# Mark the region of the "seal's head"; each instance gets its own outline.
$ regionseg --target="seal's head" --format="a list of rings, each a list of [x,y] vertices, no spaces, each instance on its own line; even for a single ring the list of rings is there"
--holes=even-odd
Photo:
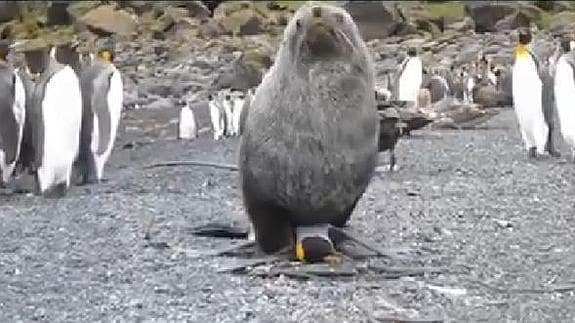
[[[339,59],[350,57],[352,53],[356,52],[358,47],[365,46],[360,36],[356,25],[351,17],[344,9],[337,7],[317,2],[309,2],[297,11],[285,30],[284,35],[284,46],[283,51],[291,54],[291,58],[298,62],[321,61],[332,59]]]

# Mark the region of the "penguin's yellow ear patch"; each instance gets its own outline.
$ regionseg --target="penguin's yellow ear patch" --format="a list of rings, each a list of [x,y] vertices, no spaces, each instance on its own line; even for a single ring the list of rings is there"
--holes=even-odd
[[[112,63],[113,56],[111,52],[107,50],[103,50],[105,51],[101,51],[98,55],[101,59],[107,62]]]
[[[305,254],[303,246],[301,243],[297,243],[296,246],[295,250],[296,252],[296,259],[299,261],[303,262],[305,259]]]
[[[516,47],[514,51],[514,55],[518,58],[523,58],[528,56],[529,54],[529,52],[525,46],[521,45],[520,45]]]

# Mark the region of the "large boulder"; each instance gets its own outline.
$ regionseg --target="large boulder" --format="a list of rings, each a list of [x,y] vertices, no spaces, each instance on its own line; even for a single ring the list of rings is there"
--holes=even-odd
[[[86,26],[92,31],[98,34],[107,35],[115,34],[125,36],[134,34],[137,30],[137,19],[124,10],[118,9],[113,5],[103,5],[91,10],[83,16],[79,18],[79,23]]]
[[[214,82],[212,85],[212,90],[219,90],[223,88],[233,88],[245,90],[258,86],[262,79],[264,74],[271,66],[273,62],[270,55],[264,53],[260,50],[252,49],[243,52],[232,64],[231,68],[222,72]]]
[[[17,18],[19,13],[19,5],[17,1],[0,1],[0,23],[8,22],[12,20]]]
[[[47,26],[62,25],[69,25],[72,21],[70,14],[68,10],[70,3],[66,1],[52,1],[49,5],[47,9]]]
[[[465,8],[467,13],[475,22],[475,31],[480,32],[493,32],[497,31],[496,26],[497,22],[516,12],[516,5],[512,3],[487,2],[475,1],[466,4]]]
[[[398,29],[405,23],[405,19],[404,19],[396,6],[392,4],[386,4],[381,1],[348,1],[343,6],[350,14],[356,23],[362,36],[366,40],[368,40],[387,37],[395,34]]]

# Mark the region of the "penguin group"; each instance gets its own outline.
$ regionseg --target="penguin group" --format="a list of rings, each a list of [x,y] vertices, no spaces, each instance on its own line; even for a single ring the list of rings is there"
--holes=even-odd
[[[103,180],[105,166],[114,146],[123,106],[123,86],[121,74],[114,64],[114,42],[104,39],[92,55],[81,56],[68,46],[37,44],[23,49],[25,63],[23,67],[14,70],[7,62],[7,55],[12,46],[10,39],[3,39],[0,48],[0,165],[2,184],[6,185],[25,174],[33,176],[35,185],[34,192],[45,197],[63,197],[76,181],[75,174],[80,176],[78,184],[98,183]]]
[[[556,140],[556,131],[560,131],[561,135],[571,151],[571,158],[575,162],[575,114],[572,107],[575,96],[574,67],[573,40],[570,35],[565,35],[553,55],[546,60],[535,55],[532,49],[532,33],[526,29],[519,29],[518,34],[518,43],[514,50],[513,81],[513,101],[519,127],[524,146],[530,158],[540,157],[546,153],[554,157],[561,157]]]
[[[240,136],[242,132],[242,124],[243,116],[247,111],[250,102],[254,94],[254,89],[242,90],[230,88],[225,88],[208,95],[208,104],[209,112],[213,133],[213,139],[217,141],[227,137],[233,137]]]

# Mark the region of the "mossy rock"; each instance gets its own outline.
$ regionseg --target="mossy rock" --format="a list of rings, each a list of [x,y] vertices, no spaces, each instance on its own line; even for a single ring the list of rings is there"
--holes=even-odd
[[[93,9],[103,4],[99,1],[76,1],[68,7],[68,11],[70,15],[76,18],[82,17],[83,16]]]
[[[72,26],[65,26],[67,27],[47,28],[42,28],[37,31],[36,37],[27,39],[14,49],[18,52],[21,52],[38,49],[44,48],[48,48],[52,46],[58,46],[72,43],[77,40],[77,36],[76,32]]]
[[[575,12],[571,11],[563,12],[554,15],[547,13],[542,15],[541,22],[544,28],[555,29],[559,28],[563,26],[571,26],[575,25]]]
[[[272,60],[270,56],[264,53],[258,49],[250,49],[244,51],[243,58],[245,65],[258,71],[263,71],[269,68],[272,64]]]

